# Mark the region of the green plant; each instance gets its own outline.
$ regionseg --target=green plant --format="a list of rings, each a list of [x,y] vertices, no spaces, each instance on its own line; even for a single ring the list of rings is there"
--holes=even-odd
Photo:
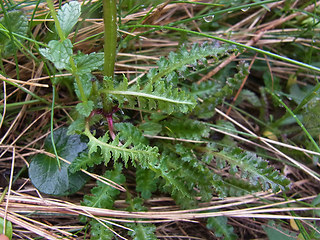
[[[104,53],[74,54],[72,41],[67,38],[72,28],[76,25],[81,13],[81,6],[76,2],[65,3],[56,15],[51,1],[47,0],[60,40],[51,40],[46,48],[41,48],[40,53],[53,64],[58,71],[65,70],[71,73],[74,78],[74,89],[79,101],[73,113],[74,120],[68,128],[68,134],[65,129],[53,131],[46,141],[44,149],[55,154],[57,159],[43,155],[36,155],[30,164],[29,173],[31,180],[39,190],[49,194],[66,195],[77,191],[85,180],[80,170],[91,170],[102,163],[110,169],[104,172],[103,176],[119,184],[126,184],[124,168],[132,169],[135,173],[136,195],[146,199],[150,198],[154,192],[160,191],[171,196],[182,208],[190,208],[202,202],[209,201],[216,193],[221,197],[242,195],[270,189],[275,192],[288,189],[289,181],[257,154],[237,146],[232,140],[225,138],[219,141],[210,140],[211,133],[209,124],[202,120],[211,118],[214,114],[214,108],[234,93],[248,73],[248,65],[243,63],[232,69],[228,76],[197,84],[189,78],[194,71],[200,71],[210,59],[210,64],[217,65],[224,59],[239,51],[234,45],[213,43],[195,44],[190,48],[182,46],[175,52],[171,52],[167,58],[163,57],[157,62],[157,67],[151,69],[146,76],[130,84],[127,78],[114,76],[113,71],[116,45],[115,40],[115,1],[105,1],[104,10],[106,32],[105,43],[112,42],[105,49]],[[120,192],[98,181],[96,188],[92,188],[91,195],[84,196],[83,205],[102,208],[112,208]],[[91,218],[90,222],[92,239],[110,239],[114,232],[108,223]],[[216,235],[232,239],[236,238],[225,217],[218,219],[210,219],[207,226],[216,230]],[[153,239],[155,227],[136,223],[127,225],[135,231],[129,234],[135,239]],[[144,211],[143,201],[127,194],[128,211]],[[104,74],[103,80],[98,81],[92,73],[93,70],[102,70]],[[96,127],[100,123],[104,123],[103,133],[99,135]],[[158,139],[151,135],[158,135],[171,138],[168,140]],[[140,112],[141,119],[133,118],[133,112]],[[65,158],[72,164],[62,163],[59,157]],[[223,221],[221,228],[217,230],[217,220]],[[57,189],[47,192],[42,189],[52,189],[52,182]],[[127,113],[121,115],[116,115],[120,108]],[[41,180],[35,172],[42,170]],[[53,86],[59,84],[59,80],[53,80]],[[188,141],[173,141],[182,138]],[[119,122],[114,124],[115,115]]]

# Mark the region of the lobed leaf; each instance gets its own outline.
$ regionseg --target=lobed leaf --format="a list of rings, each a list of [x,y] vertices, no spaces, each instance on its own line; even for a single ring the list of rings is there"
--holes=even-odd
[[[135,143],[141,143],[145,145],[147,145],[149,141],[148,140],[146,137],[144,137],[139,129],[130,123],[126,123],[122,122],[124,123],[115,123],[114,125],[114,129],[118,131],[120,139],[123,140],[132,139],[132,142]]]
[[[98,154],[93,154],[90,156],[86,151],[85,153],[81,153],[71,164],[69,167],[69,171],[72,173],[74,173],[81,170],[81,169],[86,170],[89,168],[87,167],[93,167],[103,162],[104,159]]]
[[[70,71],[71,71],[70,62],[70,57],[72,56],[73,52],[72,50],[73,46],[70,40],[71,39],[67,39],[63,41],[51,40],[48,45],[48,48],[40,48],[39,50],[42,55],[53,63],[54,63],[55,67],[60,70],[66,69]]]
[[[104,57],[103,53],[96,53],[95,52],[88,54],[84,54],[80,53],[74,56],[74,60],[77,68],[77,72],[79,75],[89,73],[94,70],[96,70],[103,66],[104,61]]]
[[[60,25],[61,28],[66,38],[69,35],[72,29],[78,21],[79,18],[81,14],[81,8],[80,3],[79,3],[76,1],[71,1],[71,2],[64,4],[58,11],[57,17],[59,21]]]
[[[148,224],[135,223],[131,224],[127,224],[127,226],[134,230],[128,232],[130,236],[131,236],[133,240],[156,240],[157,238],[155,234],[156,227],[152,224]]]
[[[108,240],[113,239],[114,235],[110,229],[112,229],[112,226],[109,224],[104,223],[108,228],[101,224],[101,223],[94,219],[93,218],[90,222],[91,230],[90,235],[90,240]]]

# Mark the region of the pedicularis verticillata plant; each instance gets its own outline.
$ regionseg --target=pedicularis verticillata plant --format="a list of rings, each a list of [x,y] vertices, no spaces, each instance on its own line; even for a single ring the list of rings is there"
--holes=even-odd
[[[94,171],[94,167],[103,163],[108,167],[103,176],[126,187],[125,168],[135,169],[136,191],[134,196],[127,193],[128,211],[144,211],[143,200],[151,198],[154,192],[159,191],[170,195],[183,208],[194,206],[200,201],[209,201],[216,194],[221,197],[242,195],[270,189],[274,191],[285,190],[290,182],[264,160],[253,153],[240,148],[229,138],[213,141],[210,137],[210,129],[205,120],[214,116],[214,108],[233,93],[240,85],[243,79],[248,73],[246,64],[240,64],[235,73],[231,76],[197,84],[188,78],[192,72],[199,70],[209,62],[215,64],[239,50],[231,45],[214,43],[195,44],[189,48],[182,46],[175,52],[171,52],[167,58],[161,57],[156,66],[150,70],[146,76],[130,84],[124,75],[121,80],[113,75],[117,43],[116,8],[116,0],[103,0],[103,9],[105,29],[104,53],[74,53],[73,44],[68,36],[81,15],[81,5],[75,1],[67,3],[56,14],[51,0],[47,0],[60,40],[51,40],[46,48],[41,48],[40,52],[57,70],[70,72],[74,78],[74,90],[79,100],[73,114],[74,120],[67,129],[61,128],[50,134],[45,143],[45,149],[70,162],[68,163],[42,155],[35,156],[30,163],[29,174],[32,182],[39,190],[47,194],[66,195],[78,191],[85,183],[88,177],[79,170]],[[84,196],[83,205],[101,208],[111,208],[121,191],[99,182],[91,191],[91,195]],[[131,223],[127,225],[135,232],[128,232],[136,239],[155,239],[154,226],[137,223]],[[92,218],[90,222],[92,239],[112,239],[111,224],[107,227]],[[215,228],[218,224],[221,234],[231,239],[237,238],[224,217],[218,219],[209,219],[208,227]],[[187,140],[176,141],[145,137],[157,135]],[[95,127],[97,123],[105,123],[104,134],[98,135]],[[103,71],[104,77],[101,82],[92,74],[93,70]],[[134,118],[132,112],[141,111],[141,119]],[[60,81],[53,79],[53,87]],[[116,114],[118,119],[116,124],[113,119]],[[220,122],[228,128],[233,127]],[[122,115],[117,113],[123,111]]]

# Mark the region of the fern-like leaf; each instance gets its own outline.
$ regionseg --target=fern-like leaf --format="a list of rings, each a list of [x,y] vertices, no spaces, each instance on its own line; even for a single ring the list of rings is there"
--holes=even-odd
[[[126,77],[124,77],[122,82],[115,87],[111,79],[107,78],[105,79],[105,83],[107,87],[100,92],[107,94],[113,99],[118,101],[120,108],[125,104],[128,106],[133,108],[139,104],[140,108],[152,110],[160,110],[166,113],[170,114],[173,112],[182,112],[184,113],[191,110],[196,106],[196,102],[193,96],[170,86],[166,86],[166,85],[163,81],[159,81],[153,84],[154,83],[149,82],[141,89],[138,83],[129,88],[128,87],[128,81]]]
[[[177,203],[183,207],[188,207],[196,205],[196,197],[201,197],[201,201],[207,201],[212,198],[213,188],[212,189],[213,179],[213,173],[200,161],[195,158],[191,149],[189,149],[181,144],[179,144],[173,149],[167,149],[162,153],[162,157],[157,164],[154,164],[153,169],[164,181],[162,189],[170,194],[175,199]]]
[[[159,82],[163,77],[172,78],[169,74],[177,70],[180,73],[186,70],[187,65],[197,65],[198,62],[206,62],[206,57],[213,57],[216,61],[220,60],[223,56],[227,56],[232,52],[236,52],[236,48],[234,46],[226,45],[222,45],[218,46],[218,45],[214,43],[210,44],[209,43],[205,43],[201,45],[195,43],[189,52],[184,45],[178,52],[174,53],[175,52],[170,52],[168,59],[162,58],[158,61],[158,69],[154,69],[148,73],[148,78],[152,83]]]
[[[216,192],[218,193],[219,197],[224,198],[230,196],[241,196],[249,194],[256,192],[260,190],[260,187],[254,186],[244,180],[230,176],[226,178],[223,178],[222,176],[215,174],[213,177],[213,182],[212,184]]]
[[[162,191],[170,193],[172,197],[176,200],[178,204],[185,206],[194,205],[193,190],[189,188],[185,185],[185,178],[180,175],[180,171],[177,169],[171,168],[170,164],[175,157],[167,155],[162,153],[162,158],[158,160],[158,163],[154,162],[150,164],[150,169],[163,179],[163,185],[161,189]]]
[[[83,153],[81,153],[71,164],[68,169],[70,172],[74,173],[82,169],[87,171],[88,167],[92,167],[101,163],[102,161],[103,163],[103,159],[99,154],[95,153],[90,155],[89,156],[87,152]]]
[[[223,151],[214,153],[216,157],[217,165],[221,168],[225,167],[227,162],[230,166],[229,173],[234,174],[241,170],[240,174],[242,179],[246,179],[254,186],[259,187],[263,190],[273,189],[273,191],[284,190],[288,188],[290,181],[282,175],[272,167],[268,166],[268,162],[257,156],[257,155],[247,151],[244,151],[239,148],[225,148]]]
[[[93,153],[99,152],[103,155],[105,164],[107,164],[110,160],[112,156],[114,161],[116,161],[121,157],[127,166],[129,158],[134,166],[136,165],[135,161],[138,161],[142,167],[146,167],[149,160],[156,159],[158,156],[158,149],[155,147],[153,147],[139,143],[136,145],[132,146],[132,138],[128,138],[126,142],[122,145],[119,140],[119,135],[114,140],[109,142],[109,137],[107,132],[103,137],[98,138],[94,137],[88,129],[86,129],[85,133],[89,139],[88,145],[89,151],[89,155]]]
[[[242,63],[237,67],[238,71],[232,78],[228,78],[225,82],[225,80],[214,81],[213,83],[209,83],[203,82],[197,88],[194,84],[191,89],[191,93],[198,97],[205,97],[204,101],[200,104],[198,104],[194,110],[194,113],[200,118],[209,118],[213,116],[214,112],[214,108],[218,105],[222,103],[225,98],[232,96],[233,91],[239,87],[244,78],[248,73],[248,65]],[[204,89],[208,88],[212,90],[208,92]]]

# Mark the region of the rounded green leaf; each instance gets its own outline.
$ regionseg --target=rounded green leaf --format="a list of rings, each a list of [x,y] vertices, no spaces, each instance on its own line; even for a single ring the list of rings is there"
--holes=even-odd
[[[87,180],[87,175],[81,172],[71,173],[69,170],[69,164],[62,161],[60,170],[56,158],[52,158],[44,154],[38,154],[32,158],[29,168],[29,176],[34,186],[42,193],[54,195],[66,195],[71,194],[81,189]],[[67,128],[60,128],[54,132],[54,141],[59,156],[71,162],[77,158],[80,153],[86,150],[87,144],[83,141],[81,139],[79,135],[67,135]],[[48,151],[53,153],[53,148],[51,142],[51,134],[45,139],[45,149]]]

